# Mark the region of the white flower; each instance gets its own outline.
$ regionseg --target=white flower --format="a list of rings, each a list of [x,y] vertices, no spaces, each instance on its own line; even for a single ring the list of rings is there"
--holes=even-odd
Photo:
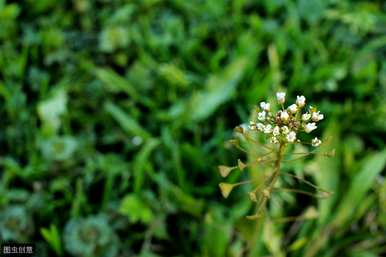
[[[268,134],[272,132],[272,127],[269,123],[268,125],[266,125],[264,129],[264,133]]]
[[[271,137],[270,138],[270,143],[271,143],[275,144],[279,142],[277,138],[278,137],[273,136]]]
[[[285,98],[286,94],[285,92],[277,92],[276,95],[277,99],[280,104],[283,104],[285,102]]]
[[[265,120],[266,116],[266,112],[264,111],[260,112],[258,114],[258,120],[263,121]]]
[[[313,139],[312,140],[312,146],[317,147],[322,143],[321,140],[316,137]]]
[[[261,108],[265,111],[269,111],[270,109],[270,104],[265,102],[261,102],[260,105]]]
[[[302,120],[304,121],[308,121],[311,117],[311,114],[309,113],[304,113],[302,116]]]
[[[287,126],[284,126],[282,127],[281,128],[283,134],[288,134],[289,132],[289,128]]]
[[[257,123],[256,126],[259,131],[263,131],[265,128],[264,124],[260,123]]]
[[[287,111],[281,111],[280,115],[280,119],[283,121],[288,121],[289,117],[289,113],[288,115]]]
[[[293,142],[296,140],[296,133],[293,131],[291,131],[291,133],[290,131],[286,137],[287,141],[292,143]]]
[[[308,133],[309,133],[317,128],[317,127],[314,122],[312,123],[307,123],[304,127],[305,131]]]
[[[279,126],[275,126],[273,130],[273,134],[274,136],[278,136],[280,133],[280,127]]]
[[[325,117],[324,116],[322,113],[321,115],[319,111],[317,112],[313,112],[312,115],[312,120],[316,122],[321,120]]]
[[[293,104],[288,107],[288,108],[291,113],[296,113],[298,109],[298,106],[295,104]]]
[[[305,104],[306,99],[303,95],[301,96],[297,96],[296,104],[300,107],[303,107]]]

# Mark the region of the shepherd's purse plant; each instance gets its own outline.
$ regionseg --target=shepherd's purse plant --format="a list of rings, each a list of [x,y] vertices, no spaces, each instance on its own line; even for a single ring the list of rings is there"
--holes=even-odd
[[[316,197],[327,197],[332,193],[322,189],[301,177],[287,172],[285,174],[281,171],[283,163],[303,158],[310,155],[319,153],[317,149],[322,143],[321,139],[311,135],[318,127],[319,123],[324,119],[324,115],[315,107],[311,106],[307,107],[305,95],[297,96],[295,102],[285,107],[286,101],[286,92],[276,92],[276,105],[272,105],[267,102],[260,102],[253,111],[251,120],[248,125],[243,124],[235,128],[235,138],[231,139],[229,143],[247,154],[247,161],[238,160],[237,165],[233,166],[220,165],[218,168],[222,177],[228,177],[232,171],[239,169],[241,171],[249,168],[261,174],[254,176],[255,179],[247,180],[236,183],[220,183],[219,187],[224,198],[227,198],[233,189],[238,186],[246,184],[253,184],[252,190],[248,193],[250,200],[256,203],[256,213],[247,217],[251,219],[256,219],[263,216],[265,212],[266,205],[274,192],[281,191],[304,194]],[[278,185],[278,180],[281,175],[289,176],[302,182],[313,188],[313,192],[300,190],[295,188],[284,188]],[[327,153],[320,153],[324,156],[330,156],[334,155],[334,151]],[[302,148],[301,152],[293,150],[297,148]],[[295,147],[297,145],[303,147]]]

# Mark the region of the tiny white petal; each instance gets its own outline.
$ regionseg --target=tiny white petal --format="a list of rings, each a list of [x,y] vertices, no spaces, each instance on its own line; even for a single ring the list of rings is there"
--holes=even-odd
[[[300,107],[303,107],[305,104],[306,99],[302,94],[301,96],[297,96],[296,104]]]
[[[308,133],[309,133],[317,128],[316,124],[314,122],[312,123],[307,123],[304,127],[305,131]]]
[[[286,94],[285,92],[277,92],[276,95],[277,99],[280,104],[283,104],[285,102],[285,98]]]

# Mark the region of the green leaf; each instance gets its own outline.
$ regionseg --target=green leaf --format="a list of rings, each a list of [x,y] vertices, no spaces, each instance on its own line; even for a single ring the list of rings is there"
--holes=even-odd
[[[264,242],[270,253],[274,256],[279,257],[285,257],[282,247],[281,248],[282,242],[282,236],[280,232],[279,233],[279,228],[273,222],[267,218],[267,219],[264,220],[263,237]]]
[[[44,238],[49,244],[55,252],[57,255],[62,256],[63,254],[63,250],[59,232],[56,226],[57,225],[51,224],[49,228],[41,228],[40,232]]]
[[[366,158],[363,164],[362,168],[355,176],[352,180],[348,189],[338,207],[334,220],[333,224],[339,227],[349,221],[354,212],[364,198],[366,193],[369,191],[379,173],[381,172],[385,166],[386,162],[386,149],[384,151],[377,153],[371,155]]]
[[[245,68],[247,64],[246,58],[239,58],[230,64],[222,71],[209,77],[203,90],[194,93],[190,99],[178,101],[170,107],[167,113],[160,113],[159,116],[164,119],[184,118],[189,121],[198,122],[207,118],[215,112],[220,105],[228,101],[235,94],[238,83],[242,77]]]
[[[135,223],[139,221],[140,222],[147,224],[151,222],[153,220],[154,216],[152,211],[146,203],[136,194],[127,194],[122,200],[120,204],[119,211],[121,214],[127,216],[130,220],[131,222]]]
[[[193,95],[193,96],[190,100],[188,107],[189,112],[189,116],[191,120],[197,122],[205,119],[209,117],[219,106],[227,101],[234,96],[238,83],[242,76],[247,63],[246,59],[241,58],[236,60],[227,66],[221,73],[211,76],[207,81],[205,89]]]
[[[52,134],[56,132],[59,128],[61,124],[61,116],[67,112],[67,101],[68,103],[67,92],[62,88],[55,90],[50,98],[42,101],[38,104],[38,113],[48,134]]]
[[[141,127],[137,121],[133,118],[131,117],[118,106],[113,103],[109,101],[105,103],[104,108],[119,124],[124,131],[130,135],[139,136],[143,138],[143,139],[147,139],[151,136],[150,135],[145,129]]]
[[[151,138],[143,145],[141,149],[135,157],[134,160],[133,170],[134,176],[134,191],[138,193],[142,190],[143,185],[144,181],[146,175],[145,170],[146,165],[150,163],[149,158],[149,157],[151,153],[159,144],[159,140]]]
[[[314,163],[316,167],[314,175],[318,186],[323,189],[332,192],[337,192],[338,190],[340,161],[339,156],[327,158],[327,157],[321,155],[316,158]],[[340,139],[340,128],[337,121],[331,121],[329,125],[324,134],[323,140],[324,144],[320,147],[319,152],[330,152],[337,148],[339,153]],[[318,223],[321,225],[325,224],[331,216],[333,206],[337,196],[336,193],[327,198],[318,199],[318,208],[319,216]]]
[[[111,92],[116,93],[123,92],[134,99],[138,99],[138,94],[136,90],[132,84],[125,78],[122,77],[112,70],[107,68],[95,68],[95,73],[98,78],[99,79],[103,82],[107,90]]]
[[[212,207],[205,217],[204,221],[205,225],[205,229],[203,237],[202,245],[202,249],[204,256],[213,257],[222,257],[227,256],[226,252],[229,245],[230,244],[232,228],[230,223],[227,223],[225,218],[223,216],[223,211],[218,207]]]

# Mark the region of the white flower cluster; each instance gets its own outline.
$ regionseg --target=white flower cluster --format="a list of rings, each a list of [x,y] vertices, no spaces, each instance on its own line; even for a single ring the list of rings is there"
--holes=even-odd
[[[268,135],[271,143],[294,143],[297,139],[297,134],[302,131],[309,133],[317,128],[317,122],[321,121],[324,117],[316,108],[310,106],[308,111],[302,112],[306,104],[306,98],[303,96],[297,96],[296,103],[289,105],[285,110],[284,105],[286,96],[286,92],[278,92],[276,96],[278,103],[283,107],[275,114],[273,114],[270,109],[271,108],[270,103],[262,102],[261,101],[259,111],[257,114],[257,122],[251,121],[250,120],[249,129],[259,131]],[[321,144],[321,140],[316,137],[311,142],[312,146],[316,147]]]

